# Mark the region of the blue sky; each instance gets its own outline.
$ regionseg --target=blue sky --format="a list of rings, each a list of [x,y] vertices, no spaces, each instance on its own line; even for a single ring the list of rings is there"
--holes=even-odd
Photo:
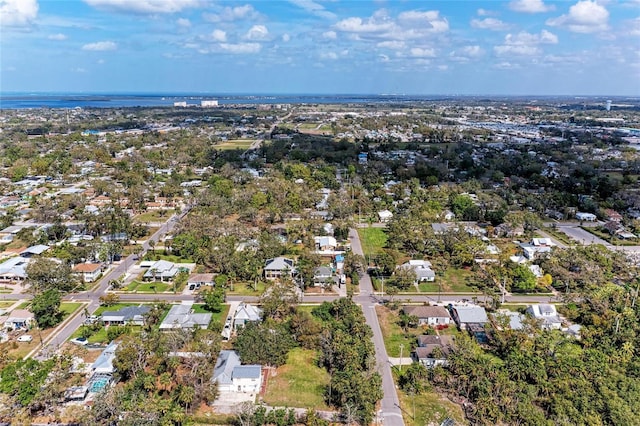
[[[318,93],[417,94],[640,95],[640,0],[616,0],[410,1],[269,0],[253,1],[186,0],[0,0],[0,91],[105,92]]]

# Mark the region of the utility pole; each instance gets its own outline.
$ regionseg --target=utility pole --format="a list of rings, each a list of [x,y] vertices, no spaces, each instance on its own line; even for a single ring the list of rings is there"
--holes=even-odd
[[[400,344],[400,362],[399,369],[400,373],[402,371],[403,355],[404,344]]]

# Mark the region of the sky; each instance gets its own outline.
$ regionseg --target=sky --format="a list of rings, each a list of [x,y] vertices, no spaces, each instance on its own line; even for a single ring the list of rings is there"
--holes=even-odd
[[[473,95],[583,95],[640,96],[640,0],[574,0],[562,1],[532,0],[487,1],[479,0],[416,1],[406,0],[343,1],[339,0],[264,0],[254,1],[190,0],[0,0],[0,92],[139,93],[207,93]]]

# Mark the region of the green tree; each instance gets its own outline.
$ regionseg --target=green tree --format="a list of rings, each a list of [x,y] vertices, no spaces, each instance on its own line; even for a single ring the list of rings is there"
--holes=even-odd
[[[285,326],[280,324],[270,326],[265,323],[248,323],[244,328],[240,329],[236,340],[235,347],[244,363],[255,364],[261,364],[273,366],[278,366],[286,364],[287,354],[296,344],[294,338]]]
[[[36,258],[29,263],[26,269],[27,274],[33,290],[37,292],[42,292],[51,289],[57,290],[61,292],[67,292],[72,290],[76,287],[78,283],[76,279],[72,274],[70,266],[66,264],[57,262],[51,259],[45,258]]]
[[[221,286],[215,286],[215,287],[201,291],[201,295],[203,299],[204,303],[204,308],[211,312],[218,313],[222,311],[224,303],[225,297],[225,289]]]
[[[531,271],[526,265],[519,264],[512,268],[511,271],[514,289],[521,291],[525,291],[534,290],[537,285],[537,280],[535,276]]]
[[[57,325],[62,319],[62,315],[60,311],[61,299],[61,295],[59,291],[54,289],[49,289],[34,296],[30,308],[40,328],[48,328]]]

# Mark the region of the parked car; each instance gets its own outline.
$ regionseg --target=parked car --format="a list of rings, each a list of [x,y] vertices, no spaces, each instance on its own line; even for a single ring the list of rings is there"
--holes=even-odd
[[[19,342],[31,342],[33,339],[34,338],[30,335],[22,335],[17,338],[18,343]]]
[[[89,343],[86,337],[79,337],[77,338],[71,339],[70,342],[71,343],[78,345],[83,346],[87,345]]]

